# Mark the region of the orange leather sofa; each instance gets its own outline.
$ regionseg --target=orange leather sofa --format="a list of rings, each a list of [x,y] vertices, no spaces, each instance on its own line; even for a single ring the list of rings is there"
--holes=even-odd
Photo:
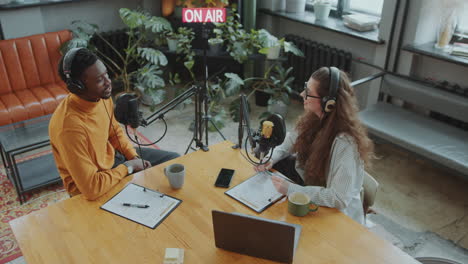
[[[71,33],[67,29],[62,31],[45,33],[20,38],[4,40],[0,40],[0,126],[25,120],[41,116],[52,113],[58,105],[58,104],[68,93],[65,83],[62,82],[57,72],[57,66],[61,56],[59,49],[60,45],[71,38]]]

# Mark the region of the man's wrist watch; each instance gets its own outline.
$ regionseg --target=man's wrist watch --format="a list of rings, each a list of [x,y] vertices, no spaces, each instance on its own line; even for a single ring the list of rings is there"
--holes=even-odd
[[[133,166],[130,165],[125,162],[124,164],[127,168],[128,174],[132,174],[134,170]]]

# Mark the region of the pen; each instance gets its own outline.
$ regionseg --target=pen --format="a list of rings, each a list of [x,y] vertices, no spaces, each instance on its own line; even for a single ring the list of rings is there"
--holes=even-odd
[[[129,207],[144,208],[149,208],[149,205],[135,204],[128,203],[124,203],[121,205]]]

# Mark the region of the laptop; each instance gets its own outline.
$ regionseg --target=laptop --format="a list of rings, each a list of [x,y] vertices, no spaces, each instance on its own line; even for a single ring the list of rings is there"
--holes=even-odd
[[[213,210],[212,215],[215,240],[216,247],[238,253],[285,263],[292,263],[295,250],[297,246],[301,230],[301,226],[299,225],[278,221],[237,213],[230,213]]]

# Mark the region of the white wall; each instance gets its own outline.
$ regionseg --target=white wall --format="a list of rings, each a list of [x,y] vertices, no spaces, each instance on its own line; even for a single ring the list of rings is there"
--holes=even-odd
[[[363,57],[366,61],[383,68],[385,64],[385,60],[389,44],[392,21],[398,0],[385,0],[380,28],[380,37],[386,41],[382,46],[353,38],[348,36],[296,22],[267,15],[259,15],[257,23],[259,28],[265,28],[274,34],[280,36],[290,33],[298,35],[345,50],[350,51],[354,57]],[[444,5],[450,0],[410,0],[402,44],[422,44],[435,41],[438,21]],[[458,83],[464,87],[468,87],[468,80],[467,67],[434,59],[426,56],[416,55],[410,52],[400,51],[397,72],[403,74],[424,78],[430,77],[435,79]],[[356,90],[361,108],[375,102],[378,94],[378,81],[374,81],[369,85],[359,86]],[[396,28],[392,44],[388,69],[392,71],[398,46],[398,40],[404,15],[404,7],[407,0],[401,0],[396,23]],[[353,63],[352,78],[355,80],[378,72],[369,67],[358,63]]]
[[[441,15],[447,5],[452,4],[457,1],[423,0],[411,0],[405,34],[403,40],[403,46],[407,44],[417,44],[434,43],[436,40],[437,24],[439,23]],[[467,66],[463,66],[431,58],[426,56],[413,54],[402,50],[398,68],[398,72],[406,74],[410,73],[419,78],[432,78],[438,80],[445,80],[459,84],[468,88],[468,75],[466,74]],[[467,10],[463,9],[463,5],[460,5],[461,8],[456,8],[459,12],[458,16],[468,16]],[[408,73],[407,69],[410,69]]]
[[[80,1],[73,3],[68,3],[10,10],[6,11],[0,11],[0,22],[2,25],[5,39],[20,37],[47,32],[56,31],[68,28],[72,21],[77,20],[81,20],[99,25],[100,29],[104,31],[118,29],[124,27],[119,16],[118,10],[123,7],[134,9],[142,6],[152,14],[158,15],[160,12],[160,0],[94,0],[92,1]]]

